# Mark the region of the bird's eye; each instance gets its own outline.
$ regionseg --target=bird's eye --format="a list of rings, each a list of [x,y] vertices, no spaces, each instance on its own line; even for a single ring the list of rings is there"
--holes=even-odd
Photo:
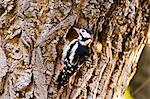
[[[84,32],[86,31],[82,29],[82,32]]]

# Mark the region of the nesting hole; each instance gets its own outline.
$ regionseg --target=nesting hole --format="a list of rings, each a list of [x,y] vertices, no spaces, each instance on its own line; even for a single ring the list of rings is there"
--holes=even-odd
[[[78,33],[71,27],[66,35],[66,38],[65,39],[70,42],[73,40],[78,38]]]

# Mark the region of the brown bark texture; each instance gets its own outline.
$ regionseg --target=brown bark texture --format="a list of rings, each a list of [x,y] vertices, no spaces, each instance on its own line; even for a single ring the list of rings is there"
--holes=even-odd
[[[146,35],[148,31],[149,19],[149,0],[0,0],[0,99],[118,99],[123,98],[124,92],[135,73],[138,60],[146,41]],[[96,41],[102,43],[102,48],[101,52],[93,50],[94,52],[74,75],[70,79],[66,87],[61,87],[61,89],[57,91],[57,85],[56,80],[61,64],[63,48],[66,43],[63,36],[68,33],[68,38],[73,39],[72,33],[68,32],[69,31],[72,26],[91,29],[95,34]]]

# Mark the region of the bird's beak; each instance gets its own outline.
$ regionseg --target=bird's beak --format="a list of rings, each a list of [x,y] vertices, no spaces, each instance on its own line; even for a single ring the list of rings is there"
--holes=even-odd
[[[80,29],[75,27],[72,28],[80,35]]]

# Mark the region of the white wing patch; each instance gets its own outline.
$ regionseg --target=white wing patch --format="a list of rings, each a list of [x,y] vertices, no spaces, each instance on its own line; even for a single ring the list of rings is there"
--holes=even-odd
[[[79,39],[75,39],[71,42],[70,43],[69,45],[65,45],[63,49],[62,58],[62,62],[63,64],[65,57],[66,59],[67,52],[70,48],[71,44],[72,44],[78,40]]]
[[[78,47],[78,43],[76,43],[73,47],[71,51],[71,55],[69,57],[70,61],[71,60],[70,62],[71,64],[74,58],[75,52],[77,51],[75,51]],[[71,65],[73,65],[72,63]]]

